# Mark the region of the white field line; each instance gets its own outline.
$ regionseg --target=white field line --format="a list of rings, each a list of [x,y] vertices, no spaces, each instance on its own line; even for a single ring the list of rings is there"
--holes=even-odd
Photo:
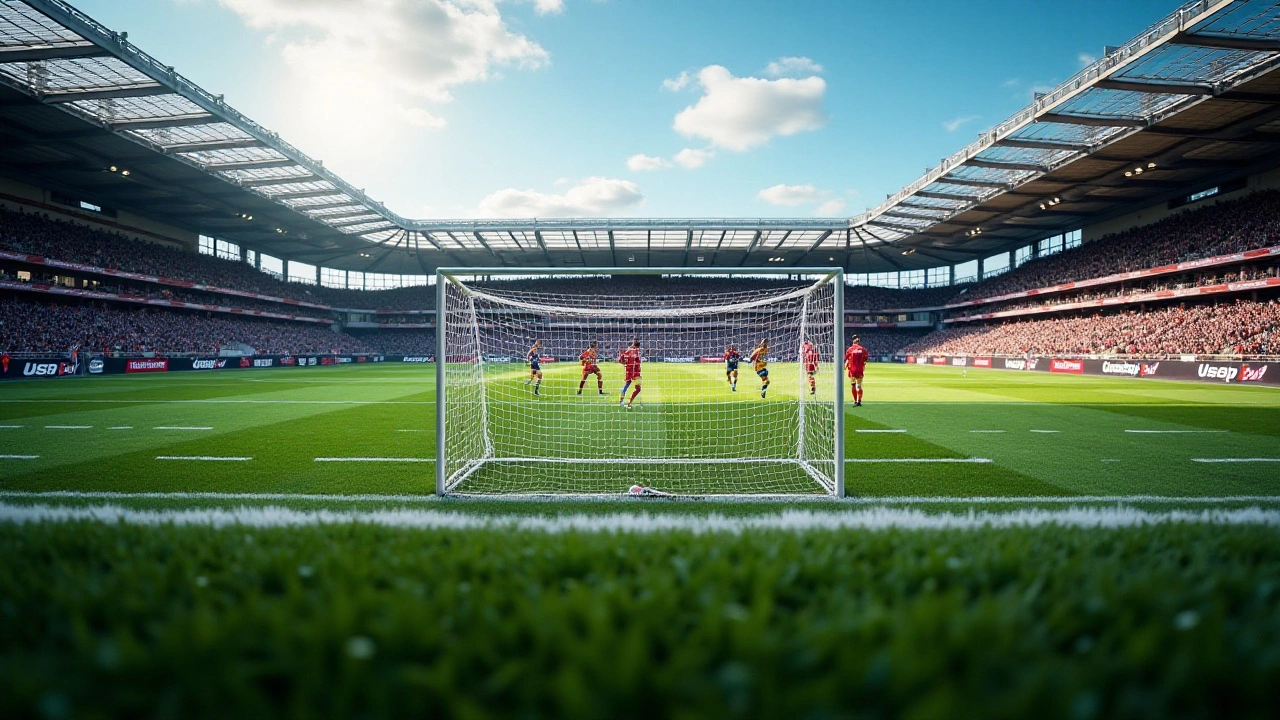
[[[1131,503],[1208,505],[1246,502],[1253,503],[1280,504],[1280,495],[1183,496],[1130,495],[1056,496],[938,496],[916,496],[852,497],[841,500],[804,495],[795,497],[769,496],[781,503],[828,500],[838,504],[867,505],[1054,504],[1100,503],[1107,504],[1127,504]],[[432,494],[357,494],[349,495],[286,493],[161,492],[71,491],[64,490],[42,491],[0,490],[0,498],[41,500],[46,499],[91,500],[128,500],[132,499],[185,501],[196,500],[235,501],[294,501],[346,503],[375,502],[420,503],[455,502],[451,499],[444,500]],[[527,495],[513,501],[522,502],[558,502],[545,495],[531,501]],[[506,496],[486,496],[485,501],[502,501]],[[733,503],[734,496],[714,496]],[[592,496],[614,500],[616,496]],[[631,501],[635,498],[617,498],[623,501]]]
[[[970,430],[969,433],[982,434],[1002,434],[1008,432],[1005,430]]]
[[[46,429],[91,429],[93,426],[85,425],[47,425],[43,427]]]
[[[970,463],[983,464],[992,463],[992,460],[984,458],[846,458],[845,463]]]
[[[436,405],[435,401],[377,401],[355,400],[293,400],[277,399],[265,400],[243,399],[188,399],[184,400],[90,399],[0,399],[0,403],[31,404],[210,404],[255,404],[342,405]]]
[[[1062,431],[1054,430],[1033,429],[1029,432],[1040,434],[1058,434]]]
[[[0,455],[0,459],[27,460],[32,460],[37,459],[41,456],[37,455]]]
[[[106,429],[110,430],[128,430],[133,429],[133,426],[114,426]]]
[[[241,462],[253,460],[253,457],[234,456],[158,456],[154,459],[162,461],[210,461]]]
[[[636,534],[665,534],[682,531],[696,535],[771,531],[794,532],[848,530],[976,530],[1043,527],[1118,529],[1179,524],[1196,524],[1221,526],[1244,525],[1280,527],[1280,509],[1257,508],[1149,511],[1123,507],[1099,508],[1019,509],[1006,512],[930,513],[908,508],[869,508],[840,512],[789,510],[761,516],[726,516],[719,513],[697,516],[646,513],[578,514],[554,516],[501,516],[407,508],[366,511],[300,510],[275,506],[261,507],[143,510],[107,505],[84,507],[0,504],[0,522],[15,524],[85,522],[149,526],[240,527],[262,528],[360,524],[405,529],[519,531],[552,534],[579,533]]]
[[[1227,430],[1154,430],[1126,429],[1124,433],[1141,434],[1217,434],[1231,432]]]
[[[1270,463],[1275,462],[1280,463],[1280,458],[1193,458],[1191,462],[1204,463]]]
[[[856,429],[855,433],[906,433],[907,429]]]
[[[435,458],[371,457],[319,457],[314,459],[315,462],[338,462],[347,463],[351,462],[372,463],[435,463]]]
[[[212,430],[215,428],[207,426],[158,426],[153,428],[154,430],[171,431],[207,431]]]
[[[418,433],[425,432],[428,430],[422,429],[399,429],[395,432],[404,433]]]
[[[0,429],[20,429],[26,426],[22,425],[0,425]]]

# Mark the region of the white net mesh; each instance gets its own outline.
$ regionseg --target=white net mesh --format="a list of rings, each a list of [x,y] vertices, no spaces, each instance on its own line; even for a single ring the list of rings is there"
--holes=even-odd
[[[470,494],[621,494],[637,483],[674,494],[828,494],[834,491],[836,394],[835,278],[810,278],[762,289],[728,293],[623,296],[574,292],[551,294],[472,285],[444,278],[443,335],[445,354],[444,444],[446,492]],[[639,379],[627,383],[627,370],[618,356],[639,340]],[[724,357],[732,346],[741,354],[734,374]],[[767,340],[758,364],[752,355]],[[592,342],[599,359],[591,363]]]

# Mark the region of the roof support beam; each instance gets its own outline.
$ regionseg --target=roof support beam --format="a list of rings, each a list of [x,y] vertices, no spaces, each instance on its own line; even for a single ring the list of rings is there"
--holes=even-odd
[[[166,118],[146,118],[109,123],[109,128],[114,131],[138,130],[184,127],[208,124],[216,121],[213,115],[206,113],[202,113]]]
[[[255,188],[306,182],[316,182],[324,179],[311,173],[307,175],[281,177],[261,179],[243,180],[239,183],[241,187],[250,188]]]
[[[792,232],[791,230],[787,230],[783,235],[782,239],[775,246],[774,251],[780,251],[783,245],[786,241]]]
[[[302,212],[323,210],[328,209],[352,207],[355,208],[363,208],[360,204],[348,199],[340,202],[335,202],[319,204],[292,207],[293,210]],[[319,216],[310,216],[314,218]]]
[[[312,219],[324,222],[333,226],[335,226],[327,221],[356,217],[369,217],[374,214],[366,208],[361,207],[357,210],[344,212],[320,215],[307,215]]]
[[[613,230],[608,230],[607,234],[612,261],[614,266],[617,267],[618,265],[616,251],[615,239]]]
[[[881,213],[881,217],[892,217],[908,219],[923,220],[935,223],[941,222],[946,218],[942,217],[922,215],[902,212],[897,210],[892,210]]]
[[[105,55],[106,51],[94,44],[39,48],[21,47],[14,49],[0,51],[0,63],[19,62],[33,62],[46,60],[80,58],[97,57]]]
[[[500,257],[487,242],[479,231],[473,231],[472,234],[475,239],[496,258],[501,261]]]
[[[1280,51],[1280,40],[1270,39],[1204,35],[1180,32],[1168,41],[1170,44],[1223,49],[1259,51]]]
[[[191,153],[205,151],[262,147],[263,143],[255,138],[238,138],[234,139],[163,146],[163,151],[168,154],[181,153]]]
[[[1184,83],[1170,83],[1129,81],[1111,78],[1107,78],[1095,82],[1094,87],[1105,89],[1147,93],[1194,95],[1208,96],[1213,94],[1213,88],[1207,85]]]
[[[945,176],[938,179],[936,183],[976,187],[991,188],[996,188],[1007,191],[1013,187],[1010,184],[996,181],[977,180]]]
[[[338,228],[366,224],[377,220],[381,217],[369,212],[365,212],[357,219],[351,219],[333,223],[325,222],[329,227]],[[329,219],[326,217],[322,219],[317,217],[323,222]]]
[[[964,208],[955,208],[942,206],[930,205],[912,202],[907,200],[898,203],[897,207],[902,208],[910,208],[933,211],[944,211],[948,213],[955,212]]]
[[[878,220],[873,220],[866,223],[870,225],[907,233],[913,235],[921,231],[921,228],[891,223]]]
[[[821,246],[822,243],[833,234],[834,230],[828,230],[823,233],[811,244],[805,254],[811,253]],[[797,260],[798,262],[803,259],[802,258]]]
[[[940,193],[925,191],[919,191],[914,194],[920,197],[944,200],[961,201],[966,203],[970,203],[978,201],[978,197],[974,196],[945,193]]]
[[[1054,113],[1046,113],[1036,118],[1036,122],[1051,122],[1055,123],[1105,127],[1131,127],[1142,128],[1147,127],[1148,122],[1140,118],[1130,117],[1100,117]]]
[[[324,190],[318,190],[291,192],[277,194],[270,196],[270,200],[300,199],[323,197],[342,195],[342,191],[335,189],[326,189]]]
[[[1080,151],[1086,151],[1090,149],[1089,145],[1081,143],[1073,143],[1057,141],[1037,140],[1013,138],[1004,138],[997,141],[995,145],[1006,147],[1034,149]]]
[[[1038,164],[1017,162],[985,160],[978,158],[970,158],[961,164],[972,167],[1002,170],[1026,171],[1039,172],[1048,172],[1049,168]]]
[[[541,231],[536,229],[535,228],[534,235],[536,241],[543,253],[548,266],[554,265]]]
[[[207,164],[203,166],[210,171],[219,172],[242,170],[266,169],[283,167],[298,166],[297,162],[291,159],[283,158],[284,159],[211,164]]]
[[[48,103],[65,103],[86,100],[143,97],[171,94],[171,90],[160,84],[134,87],[108,88],[94,90],[84,90],[41,94],[41,101]]]
[[[686,230],[686,241],[684,251],[684,259],[683,264],[687,266],[693,238],[693,229]]]

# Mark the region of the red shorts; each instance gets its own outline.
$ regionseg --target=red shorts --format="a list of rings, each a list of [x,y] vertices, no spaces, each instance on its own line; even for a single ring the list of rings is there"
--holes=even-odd
[[[625,382],[633,382],[641,380],[641,375],[639,371],[632,371],[628,370],[625,374]]]
[[[818,369],[816,365],[805,365],[805,372],[808,374],[815,374]]]
[[[584,376],[595,373],[601,373],[599,366],[595,364],[584,365],[582,371]]]
[[[849,368],[848,373],[849,377],[860,381],[863,379],[865,368],[856,368],[858,369]]]

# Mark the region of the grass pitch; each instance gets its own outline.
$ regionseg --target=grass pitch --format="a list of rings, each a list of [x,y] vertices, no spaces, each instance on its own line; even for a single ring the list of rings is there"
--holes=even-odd
[[[428,494],[434,491],[434,375],[431,367],[375,365],[350,368],[297,369],[21,382],[0,385],[0,455],[13,456],[0,463],[0,490],[358,494]],[[1199,496],[1270,495],[1280,490],[1280,453],[1280,391],[1266,387],[1067,377],[990,370],[872,365],[868,371],[866,405],[846,410],[847,491],[857,497],[1129,495]],[[794,439],[785,417],[767,425],[781,430],[775,435],[750,431],[749,418],[791,405],[794,382],[777,381],[766,402],[753,393],[755,378],[744,377],[736,394],[721,386],[719,366],[648,365],[643,406],[626,415],[616,404],[615,387],[605,397],[576,397],[577,370],[569,365],[549,366],[542,397],[528,396],[525,416],[541,424],[512,435],[562,444],[567,458],[612,454],[639,430],[662,423],[661,442],[682,446],[721,443],[770,458]],[[600,471],[598,491],[621,492],[633,480],[648,480],[661,487],[679,480],[680,468],[650,464]],[[713,428],[681,423],[688,407],[707,402],[731,403],[745,419]],[[701,397],[666,397],[663,376],[695,372],[709,376]],[[742,473],[728,473],[724,489],[731,492]],[[585,411],[604,419],[597,423],[575,422]],[[783,365],[774,374],[796,371]]]
[[[0,715],[7,717],[311,717],[391,714],[468,717],[1027,717],[1066,718],[1273,717],[1280,695],[1280,462],[1280,403],[1276,389],[884,365],[869,368],[866,406],[847,409],[848,502],[513,502],[434,498],[433,375],[429,367],[383,366],[7,383],[0,389],[0,607]],[[720,372],[718,367],[646,367],[647,413],[678,413],[681,403],[727,401],[719,397],[659,398],[664,373]],[[552,368],[538,402],[576,402],[576,370]],[[756,395],[729,398],[745,412],[777,412],[788,400],[780,390],[764,406]],[[678,469],[643,466],[618,479],[675,477]],[[610,394],[591,413],[621,413]],[[377,458],[374,462],[330,462],[316,458]]]

